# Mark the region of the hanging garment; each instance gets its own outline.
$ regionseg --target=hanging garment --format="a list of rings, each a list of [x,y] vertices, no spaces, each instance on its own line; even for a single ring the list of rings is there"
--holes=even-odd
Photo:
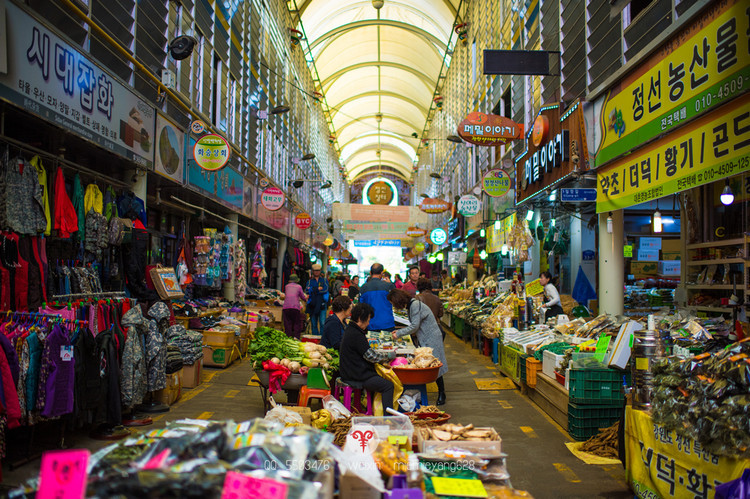
[[[147,288],[146,283],[146,263],[148,244],[148,233],[144,230],[136,230],[135,227],[132,233],[132,239],[130,243],[122,246],[124,262],[124,267],[127,287],[132,296],[141,301],[147,302],[157,300],[158,296],[155,291]]]
[[[40,307],[43,301],[43,296],[46,294],[43,289],[43,280],[41,272],[41,263],[39,259],[37,241],[38,236],[32,236],[30,237],[22,237],[19,242],[19,249],[27,262],[27,304],[28,310],[35,311]]]
[[[50,206],[47,179],[47,174],[46,170],[42,164],[41,158],[39,156],[35,156],[29,161],[35,168],[37,172],[38,180],[42,190],[42,205],[44,214],[46,221],[46,226],[43,235],[48,236],[51,234],[52,222],[50,211]]]
[[[95,411],[102,396],[102,380],[99,373],[100,357],[97,342],[89,328],[81,328],[74,343],[75,359],[75,381],[74,385],[75,391],[75,406],[76,420],[80,420],[83,415],[89,411]]]
[[[104,214],[108,222],[114,217],[118,217],[118,211],[116,201],[116,196],[114,191],[111,185],[107,187],[105,192],[103,201],[104,205]]]
[[[80,176],[77,172],[74,177],[73,188],[72,202],[77,218],[77,230],[76,237],[78,241],[83,241],[85,236],[85,216],[86,212],[84,210],[84,192]]]
[[[32,331],[26,339],[29,351],[29,364],[26,376],[26,391],[25,396],[27,412],[31,412],[37,408],[37,398],[43,348],[36,331]]]
[[[17,250],[17,264],[14,276],[15,310],[22,311],[26,311],[28,307],[29,277],[29,262],[31,250],[30,251],[29,239],[25,237],[20,240],[18,235],[13,234],[11,237],[16,244]]]
[[[117,205],[119,216],[134,220],[138,219],[145,225],[148,223],[145,209],[145,203],[132,192],[127,192],[119,197],[117,200]]]
[[[48,345],[50,354],[47,360],[49,364],[49,372],[46,382],[45,406],[41,414],[48,418],[58,417],[73,412],[74,402],[75,360],[73,348],[71,344],[68,332],[60,325],[56,324],[46,341]]]
[[[144,349],[145,338],[149,330],[149,321],[143,317],[140,307],[134,307],[125,313],[122,318],[122,325],[128,330],[122,357],[122,372],[120,382],[123,407],[129,408],[141,403],[146,395],[148,378],[147,374],[146,357]]]
[[[169,325],[168,321],[170,314],[168,308],[164,302],[157,302],[149,309],[148,315],[153,320],[149,321],[148,332],[146,336],[146,353],[148,372],[148,391],[152,392],[166,387],[166,347],[165,332]]]
[[[0,375],[5,409],[8,420],[8,428],[12,429],[19,426],[22,415],[17,391],[13,380],[8,362],[4,352],[0,350]]]
[[[5,354],[9,367],[14,385],[18,385],[20,368],[19,363],[19,358],[16,349],[4,332],[0,332],[0,347]]]
[[[20,234],[35,235],[46,230],[46,221],[43,203],[43,195],[36,169],[31,165],[19,158],[12,160],[6,164],[5,181],[5,193],[7,200],[5,207],[8,225],[11,229]]]
[[[101,394],[98,405],[97,412],[97,420],[105,421],[111,425],[119,425],[122,420],[122,414],[121,399],[119,378],[120,372],[120,367],[118,364],[118,354],[115,337],[115,332],[112,330],[108,330],[96,336],[96,341],[100,359],[99,372],[101,383]]]
[[[54,229],[58,231],[59,237],[67,239],[71,237],[72,234],[78,230],[78,219],[76,211],[66,191],[64,174],[61,168],[58,168],[56,175],[54,189]]]
[[[103,195],[97,184],[90,184],[85,188],[84,203],[84,213],[89,214],[92,210],[98,214],[103,215]]]

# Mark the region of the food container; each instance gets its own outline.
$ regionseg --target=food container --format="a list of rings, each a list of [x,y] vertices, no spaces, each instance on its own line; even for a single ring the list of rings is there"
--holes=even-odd
[[[368,424],[373,426],[378,438],[382,440],[386,440],[390,437],[404,436],[408,437],[409,444],[411,444],[414,432],[414,428],[409,417],[391,416],[368,416],[364,417],[352,417],[352,426],[359,424]]]
[[[395,374],[404,385],[419,385],[434,382],[438,377],[439,370],[442,366],[442,364],[435,367],[425,368],[408,368],[396,366],[392,367]]]

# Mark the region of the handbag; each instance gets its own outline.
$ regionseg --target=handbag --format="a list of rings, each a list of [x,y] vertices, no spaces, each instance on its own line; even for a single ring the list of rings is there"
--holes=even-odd
[[[155,267],[150,269],[150,275],[155,289],[162,300],[177,299],[184,297],[184,293],[181,288],[174,268],[170,267],[162,267],[160,264]]]

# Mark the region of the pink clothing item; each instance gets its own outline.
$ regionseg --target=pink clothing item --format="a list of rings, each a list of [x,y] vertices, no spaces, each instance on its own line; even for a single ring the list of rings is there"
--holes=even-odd
[[[417,294],[417,288],[415,284],[410,280],[406,281],[403,285],[402,290],[406,292],[410,297],[415,298]]]
[[[72,320],[76,319],[76,312],[74,308],[68,309],[67,307],[56,309],[49,307],[43,308],[40,307],[38,311],[43,314],[50,315],[57,315],[65,319]]]
[[[11,369],[4,351],[0,347],[0,376],[2,379],[3,391],[5,398],[5,407],[7,415],[7,424],[9,429],[19,427],[22,415],[18,393],[12,377]]]
[[[402,289],[404,285],[403,281],[398,280],[394,282],[396,289]]]
[[[300,301],[304,301],[304,292],[301,286],[297,283],[290,282],[286,285],[285,290],[285,298],[282,309],[295,309],[300,310],[301,306]]]

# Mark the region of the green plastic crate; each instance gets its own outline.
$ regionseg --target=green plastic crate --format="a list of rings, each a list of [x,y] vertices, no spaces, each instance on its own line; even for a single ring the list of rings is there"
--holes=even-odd
[[[453,332],[457,337],[462,338],[463,338],[463,332],[465,321],[461,318],[457,316],[453,316]]]
[[[520,365],[519,370],[520,368],[520,381],[524,383],[526,382],[526,359],[530,357],[528,354],[521,354],[519,358]]]
[[[569,372],[569,401],[574,404],[613,404],[621,402],[624,398],[623,387],[622,374],[618,371],[611,369],[571,369]]]
[[[609,427],[621,419],[624,408],[622,403],[614,405],[610,404],[600,404],[590,405],[569,403],[568,408],[568,433],[575,439],[580,441],[585,440],[597,434],[600,429]]]

